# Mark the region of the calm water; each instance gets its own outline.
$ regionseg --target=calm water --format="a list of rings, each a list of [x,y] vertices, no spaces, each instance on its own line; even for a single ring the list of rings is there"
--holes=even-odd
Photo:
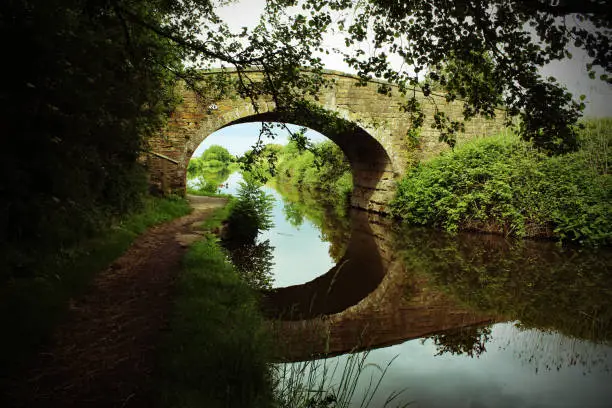
[[[287,217],[287,209],[292,205],[284,202],[280,194],[273,187],[265,186],[261,189],[274,198],[274,205],[272,215],[274,226],[271,230],[261,232],[257,240],[261,242],[267,240],[273,248],[274,264],[271,271],[273,278],[273,287],[285,287],[293,285],[299,285],[311,281],[334,266],[335,262],[330,255],[330,243],[321,238],[320,228],[307,218],[303,216],[298,220]],[[219,189],[220,193],[236,195],[242,177],[239,171],[231,174]]]
[[[266,187],[265,191],[275,197],[274,228],[260,235],[259,241],[269,240],[273,250],[274,289],[267,296],[266,311],[283,320],[276,323],[284,359],[297,362],[278,366],[285,369],[300,367],[305,371],[326,372],[326,380],[332,388],[339,384],[343,367],[361,357],[368,363],[362,373],[351,406],[359,407],[369,383],[390,363],[370,406],[381,407],[392,392],[403,392],[390,406],[408,402],[417,407],[612,407],[612,255],[610,251],[563,248],[548,242],[511,242],[499,237],[473,234],[450,235],[426,229],[402,228],[387,219],[357,211],[345,212],[337,206],[321,204],[325,199],[294,191],[285,186]],[[240,176],[236,173],[230,176],[223,192],[235,193]],[[322,360],[311,360],[311,356],[324,353],[337,356]],[[355,349],[364,351],[351,355],[347,353]]]

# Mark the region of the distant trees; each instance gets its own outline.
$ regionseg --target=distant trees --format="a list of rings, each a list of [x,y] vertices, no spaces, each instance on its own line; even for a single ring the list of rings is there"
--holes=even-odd
[[[295,143],[291,142],[280,152],[275,175],[278,181],[298,186],[300,189],[324,191],[339,202],[344,203],[352,191],[352,177],[350,165],[341,149],[334,143],[330,141],[325,141],[314,145],[308,150],[300,150]]]
[[[187,173],[188,178],[193,178],[212,172],[220,172],[225,169],[229,169],[230,165],[236,162],[236,158],[230,154],[228,150],[219,145],[211,145],[208,149],[204,151],[200,157],[196,157],[191,159],[188,166]]]
[[[219,145],[211,145],[208,149],[204,151],[200,157],[200,159],[208,162],[213,161],[217,161],[223,163],[229,163],[235,161],[235,157],[231,155],[227,149]]]

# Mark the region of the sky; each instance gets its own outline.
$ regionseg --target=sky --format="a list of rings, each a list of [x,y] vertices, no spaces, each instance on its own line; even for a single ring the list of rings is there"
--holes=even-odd
[[[542,73],[546,76],[553,76],[571,92],[577,97],[582,94],[586,95],[586,107],[584,115],[590,117],[612,116],[612,86],[598,80],[591,80],[585,72],[585,65],[588,60],[586,53],[573,47],[570,51],[574,55],[572,59],[552,63],[543,68]],[[246,124],[236,125],[222,129],[209,136],[193,155],[197,156],[212,144],[220,144],[227,148],[233,154],[240,155],[254,144],[259,133],[259,124]],[[265,4],[265,0],[243,0],[217,9],[217,13],[234,31],[240,31],[243,26],[253,28],[256,24]],[[330,55],[320,54],[322,60],[326,69],[355,73],[343,60],[341,56],[331,53]],[[343,35],[336,35],[328,34],[324,40],[327,47],[344,48]],[[321,140],[325,138],[318,133],[311,130],[308,135]],[[272,143],[286,143],[286,136],[281,136]]]
[[[220,145],[226,148],[232,155],[239,156],[248,150],[250,150],[257,140],[261,126],[259,122],[238,124],[220,129],[209,136],[201,143],[194,153],[192,157],[199,157],[206,149],[212,145]],[[289,135],[285,130],[279,129],[273,129],[277,136],[272,140],[267,139],[269,143],[280,144],[287,144]],[[325,136],[309,128],[305,135],[314,143],[327,140]],[[297,131],[301,127],[290,124],[286,126],[293,132]]]

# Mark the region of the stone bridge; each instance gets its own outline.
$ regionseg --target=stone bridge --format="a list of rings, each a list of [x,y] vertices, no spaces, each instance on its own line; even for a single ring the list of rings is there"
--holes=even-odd
[[[428,99],[418,92],[427,119],[421,130],[418,143],[407,143],[407,135],[409,128],[408,114],[400,109],[405,99],[392,87],[391,97],[377,92],[381,81],[372,81],[361,87],[356,77],[336,71],[326,71],[324,75],[331,82],[331,86],[320,89],[318,100],[312,102],[350,125],[343,132],[329,133],[324,119],[314,111],[310,114],[289,117],[277,111],[272,101],[259,101],[257,113],[250,100],[242,98],[232,91],[221,99],[208,101],[180,83],[177,90],[182,95],[182,102],[171,115],[166,128],[150,141],[151,154],[147,158],[151,183],[163,191],[184,194],[186,186],[186,170],[192,154],[202,141],[218,129],[238,123],[266,121],[291,123],[307,127],[320,132],[332,140],[343,150],[352,168],[354,189],[351,200],[351,206],[377,212],[386,212],[386,206],[395,191],[395,183],[412,161],[428,158],[447,148],[445,144],[438,142],[439,133],[430,126],[435,105],[453,119],[462,116],[463,101],[447,103],[442,96],[432,95]],[[458,143],[470,138],[485,136],[499,132],[503,127],[505,112],[500,110],[495,120],[476,118],[466,123],[465,133],[458,136]],[[204,75],[219,75],[212,71]]]

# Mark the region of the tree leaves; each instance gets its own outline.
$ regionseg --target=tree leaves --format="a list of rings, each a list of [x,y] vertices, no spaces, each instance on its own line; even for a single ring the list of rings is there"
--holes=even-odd
[[[349,25],[345,37],[346,50],[341,51],[345,60],[364,79],[383,78],[396,84],[406,92],[417,84],[426,97],[431,91],[432,83],[451,101],[458,97],[465,100],[464,116],[466,120],[478,114],[489,116],[495,115],[494,108],[503,103],[511,113],[520,114],[524,124],[520,134],[527,140],[537,140],[537,144],[551,153],[562,153],[574,149],[575,145],[569,129],[581,112],[581,105],[573,102],[569,93],[553,80],[544,81],[537,69],[554,60],[572,56],[566,48],[572,43],[585,49],[593,59],[592,63],[610,73],[612,56],[609,52],[612,28],[609,10],[600,1],[573,2],[554,7],[545,2],[515,1],[490,1],[486,2],[462,0],[453,2],[438,0],[423,2],[388,0],[369,0],[358,5],[342,4],[342,26]],[[572,12],[588,25],[568,25],[564,17]],[[306,6],[321,11],[325,1],[305,0]],[[352,51],[362,43],[374,50],[368,54]],[[445,136],[453,133],[451,126],[443,129]],[[394,57],[400,57],[404,65],[393,63]],[[420,82],[424,72],[431,82]],[[380,54],[380,50],[390,51],[392,55]],[[436,126],[441,126],[445,121],[437,119]],[[438,67],[443,67],[447,71],[442,75]],[[547,123],[552,118],[556,118],[552,124]],[[591,65],[589,75],[594,76]]]

